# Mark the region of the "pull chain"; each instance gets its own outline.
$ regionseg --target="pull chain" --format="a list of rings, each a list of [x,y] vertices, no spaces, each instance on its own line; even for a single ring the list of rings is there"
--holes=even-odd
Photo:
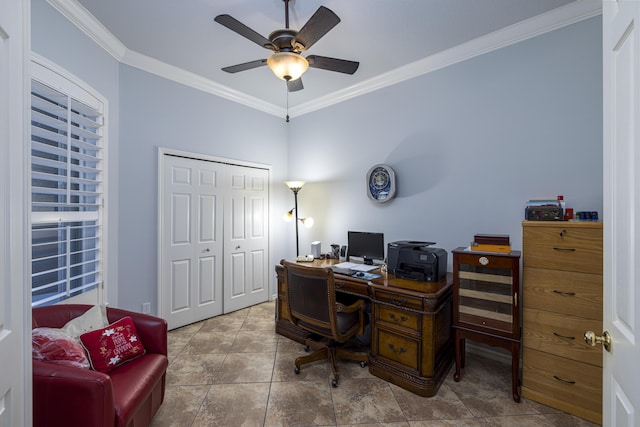
[[[287,85],[285,85],[286,91],[286,122],[288,123],[290,119],[289,116],[288,111],[289,113],[289,93]]]

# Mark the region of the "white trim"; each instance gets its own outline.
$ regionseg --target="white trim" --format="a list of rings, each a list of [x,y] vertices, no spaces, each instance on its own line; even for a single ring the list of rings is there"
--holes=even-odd
[[[382,74],[342,90],[334,92],[289,109],[289,117],[300,116],[407,80],[528,39],[581,21],[602,14],[602,4],[601,0],[578,0],[566,5],[496,31],[486,35]],[[285,109],[215,82],[198,75],[170,65],[128,49],[76,0],[46,0],[55,8],[117,60],[123,63],[194,88],[279,117],[286,115]]]

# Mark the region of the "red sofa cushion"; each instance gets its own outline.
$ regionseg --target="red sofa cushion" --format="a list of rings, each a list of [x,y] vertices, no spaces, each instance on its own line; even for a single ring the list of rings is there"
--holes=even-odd
[[[84,333],[80,337],[82,344],[87,351],[92,368],[100,372],[108,373],[117,367],[131,360],[139,357],[145,354],[145,348],[140,340],[134,324],[131,317],[127,316],[103,328]]]
[[[168,360],[165,356],[157,354],[146,354],[121,366],[109,373],[113,388],[116,425],[127,425],[127,421],[132,420],[136,414],[148,414],[149,420],[138,420],[134,425],[147,425],[151,420],[153,413],[150,409],[141,411],[140,404],[149,404],[154,400],[160,399],[162,402],[165,378],[164,373],[168,366]],[[153,397],[152,393],[159,393]]]

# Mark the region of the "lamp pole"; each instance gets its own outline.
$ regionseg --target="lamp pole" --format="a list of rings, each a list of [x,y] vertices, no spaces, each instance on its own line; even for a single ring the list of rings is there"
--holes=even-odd
[[[298,221],[299,223],[298,216],[298,207],[297,198],[298,192],[300,189],[300,187],[295,187],[290,189],[294,192],[294,199],[295,221],[296,243],[296,256],[299,256],[299,252]]]
[[[298,202],[297,197],[299,191],[305,183],[304,181],[286,181],[285,183],[294,194],[294,202],[295,220],[296,242],[296,256],[299,256],[299,228],[298,221],[299,223],[298,210]]]

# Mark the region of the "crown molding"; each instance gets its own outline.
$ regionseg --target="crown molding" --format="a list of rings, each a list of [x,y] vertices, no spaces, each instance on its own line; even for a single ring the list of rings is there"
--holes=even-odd
[[[601,0],[578,0],[569,4],[504,28],[369,79],[360,83],[288,109],[290,117],[300,116],[416,77],[537,36],[578,22],[602,14],[602,4]],[[286,113],[285,109],[215,82],[198,75],[130,50],[92,15],[76,0],[47,0],[52,6],[117,60],[122,63],[191,87],[282,118]]]
[[[286,110],[275,105],[220,84],[197,74],[190,72],[131,50],[128,50],[121,60],[121,63],[125,64],[173,81],[229,100],[277,116],[282,117],[286,114]]]

